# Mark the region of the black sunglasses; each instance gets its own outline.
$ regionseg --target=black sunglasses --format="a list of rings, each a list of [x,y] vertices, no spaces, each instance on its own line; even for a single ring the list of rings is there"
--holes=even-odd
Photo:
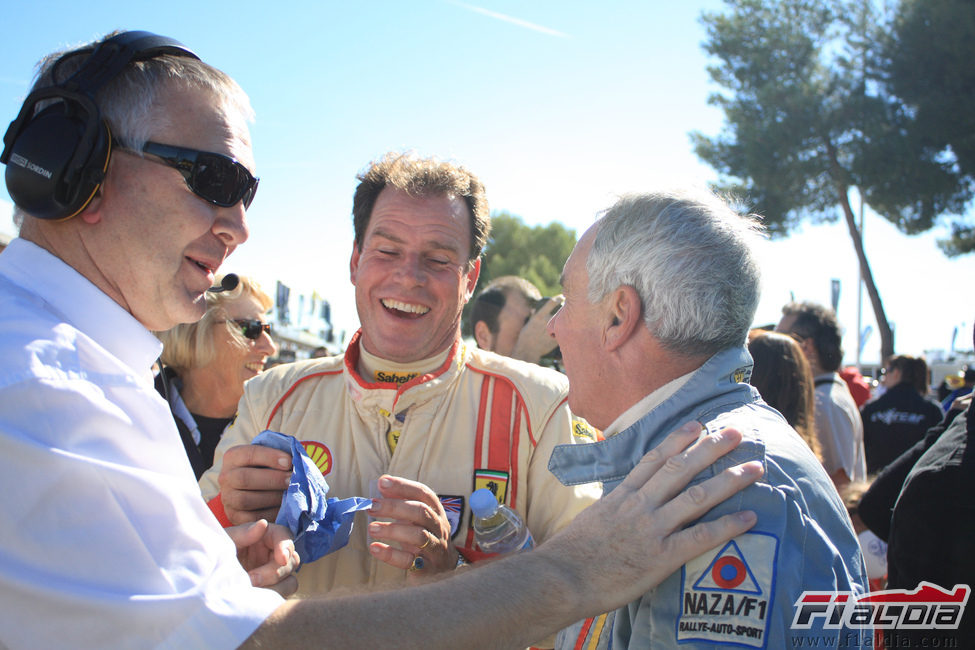
[[[254,340],[258,339],[262,333],[266,333],[270,336],[273,331],[272,324],[255,319],[234,319],[233,322],[241,328],[242,333],[246,338]]]
[[[183,177],[189,189],[202,199],[221,207],[232,207],[242,200],[245,210],[249,207],[256,193],[259,179],[252,176],[246,167],[231,157],[218,153],[206,152],[184,147],[179,147],[148,141],[142,148],[142,152],[152,155],[160,160],[152,160],[176,169]],[[112,143],[121,150],[132,152],[116,140]]]

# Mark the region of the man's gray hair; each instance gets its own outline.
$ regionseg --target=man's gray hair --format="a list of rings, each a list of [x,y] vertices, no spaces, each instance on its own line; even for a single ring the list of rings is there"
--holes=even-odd
[[[641,297],[644,322],[653,335],[669,350],[688,355],[713,354],[725,348],[743,345],[757,309],[760,292],[760,270],[752,248],[764,231],[757,216],[738,214],[722,200],[709,192],[664,191],[624,196],[599,219],[595,239],[587,261],[590,302],[597,302],[621,285],[633,286]]]

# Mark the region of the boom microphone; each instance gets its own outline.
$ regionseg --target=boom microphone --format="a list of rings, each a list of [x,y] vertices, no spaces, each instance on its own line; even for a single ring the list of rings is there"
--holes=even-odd
[[[239,283],[239,276],[233,273],[227,273],[222,279],[220,284],[209,288],[206,292],[217,293],[231,291],[237,287]]]

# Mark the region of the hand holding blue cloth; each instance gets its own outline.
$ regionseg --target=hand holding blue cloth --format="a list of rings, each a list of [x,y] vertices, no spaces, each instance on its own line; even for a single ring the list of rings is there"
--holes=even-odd
[[[283,497],[276,523],[288,527],[294,536],[294,543],[303,564],[316,560],[345,546],[349,541],[355,513],[371,508],[372,500],[364,497],[352,497],[344,499],[326,498],[329,487],[319,469],[307,454],[299,441],[294,437],[266,429],[253,439],[252,443],[270,447],[293,454],[293,470],[291,482]]]

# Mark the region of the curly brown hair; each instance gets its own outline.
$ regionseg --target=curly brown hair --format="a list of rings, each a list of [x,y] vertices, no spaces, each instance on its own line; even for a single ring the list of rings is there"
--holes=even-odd
[[[471,172],[459,165],[434,158],[422,158],[410,153],[389,152],[358,175],[359,184],[355,191],[353,206],[353,217],[356,247],[361,249],[375,203],[382,190],[388,186],[404,191],[414,197],[434,197],[446,195],[461,198],[467,206],[470,216],[470,240],[469,261],[475,260],[480,256],[487,241],[490,230],[489,208],[483,183]]]

